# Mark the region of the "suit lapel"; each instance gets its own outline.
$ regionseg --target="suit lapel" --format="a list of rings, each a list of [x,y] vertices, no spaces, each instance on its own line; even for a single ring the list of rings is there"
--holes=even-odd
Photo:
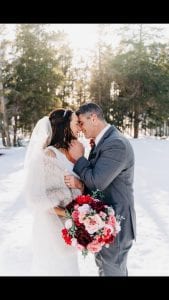
[[[88,158],[89,162],[92,158],[93,159],[96,157],[98,149],[99,149],[100,145],[102,145],[102,144],[106,138],[107,138],[111,135],[114,130],[116,130],[116,128],[112,125],[105,133],[102,137],[97,145],[98,146],[93,147],[95,148],[91,150]]]
[[[112,125],[105,133],[102,137],[99,142],[95,148],[96,150],[99,146],[100,148],[100,146],[104,141],[105,139],[109,137],[112,133],[112,132],[116,130],[116,128]]]

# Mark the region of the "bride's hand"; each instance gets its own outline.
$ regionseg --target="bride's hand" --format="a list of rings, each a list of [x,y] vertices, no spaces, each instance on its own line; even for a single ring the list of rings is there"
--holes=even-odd
[[[84,185],[81,180],[80,180],[74,176],[72,175],[65,175],[64,178],[65,183],[69,188],[78,189],[80,189],[83,193]]]
[[[60,207],[55,207],[53,208],[54,214],[55,214],[59,216],[66,217],[65,209]]]
[[[80,157],[84,156],[85,150],[85,149],[82,143],[81,143],[77,140],[73,140],[70,145],[69,149],[69,153],[74,160],[77,161]]]

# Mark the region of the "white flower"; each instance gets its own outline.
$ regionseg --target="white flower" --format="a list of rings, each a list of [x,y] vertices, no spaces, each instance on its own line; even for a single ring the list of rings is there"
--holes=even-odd
[[[114,217],[115,214],[114,209],[112,207],[108,207],[108,213],[109,215],[113,215]]]
[[[72,226],[72,221],[73,220],[69,219],[67,220],[66,220],[65,224],[65,228],[68,229],[70,229]]]
[[[90,212],[90,206],[88,204],[84,204],[78,208],[78,211],[81,213],[85,213],[85,214],[89,212]]]
[[[117,222],[116,222],[115,227],[117,234],[121,229],[121,227],[119,223]]]

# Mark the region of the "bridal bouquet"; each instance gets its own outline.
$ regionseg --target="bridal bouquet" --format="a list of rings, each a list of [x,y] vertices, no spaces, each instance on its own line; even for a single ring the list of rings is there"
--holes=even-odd
[[[109,247],[109,244],[113,242],[116,236],[120,230],[120,224],[121,218],[120,216],[116,217],[113,208],[105,204],[100,200],[89,195],[80,195],[71,202],[66,206],[66,211],[67,219],[65,223],[65,227],[62,231],[62,236],[66,243],[73,246],[82,251],[82,253],[85,257],[89,252],[94,253],[99,252],[103,246]]]

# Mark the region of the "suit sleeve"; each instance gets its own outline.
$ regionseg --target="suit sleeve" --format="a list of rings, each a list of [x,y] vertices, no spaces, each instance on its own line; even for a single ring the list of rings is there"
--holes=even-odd
[[[98,189],[102,191],[106,189],[110,184],[120,173],[125,167],[126,161],[126,146],[122,140],[118,139],[114,139],[114,140],[108,143],[104,144],[100,151],[100,155],[97,160],[95,166],[91,166],[90,162],[84,157],[79,158],[74,167],[73,171],[77,173],[88,189],[93,190]]]

